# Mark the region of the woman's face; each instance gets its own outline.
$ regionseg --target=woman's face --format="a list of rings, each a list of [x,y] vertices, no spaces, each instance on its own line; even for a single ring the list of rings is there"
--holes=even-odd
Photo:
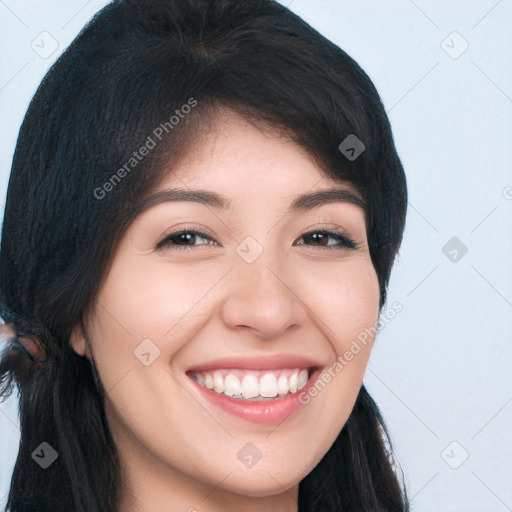
[[[287,212],[298,196],[332,188],[357,194],[352,186],[331,180],[288,139],[268,136],[235,115],[217,127],[158,188],[159,199],[149,203],[127,230],[99,293],[85,336],[78,326],[70,339],[76,352],[94,358],[106,395],[105,407],[109,424],[121,457],[125,486],[122,510],[176,510],[206,512],[239,506],[241,510],[260,510],[262,505],[275,503],[279,510],[297,510],[298,483],[312,470],[333,444],[354,406],[370,353],[372,340],[354,350],[354,339],[378,320],[379,286],[367,244],[364,209],[351,201],[302,201],[302,207]],[[179,189],[187,193],[199,190],[221,196],[230,206],[223,209],[217,201],[181,200],[159,193]],[[324,231],[343,233],[356,244],[352,245]],[[203,385],[192,378],[196,370]],[[343,355],[352,350],[351,359]]]

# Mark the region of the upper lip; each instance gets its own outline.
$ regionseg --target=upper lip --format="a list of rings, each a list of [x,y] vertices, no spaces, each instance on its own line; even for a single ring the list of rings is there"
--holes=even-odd
[[[226,369],[239,369],[262,370],[266,370],[290,368],[319,368],[321,365],[313,359],[295,354],[277,354],[277,355],[254,357],[237,357],[221,358],[195,365],[186,371]]]

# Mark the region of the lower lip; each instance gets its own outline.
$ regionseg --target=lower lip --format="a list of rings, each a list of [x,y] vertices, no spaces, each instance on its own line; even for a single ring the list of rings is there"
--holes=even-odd
[[[224,394],[220,394],[205,387],[200,384],[191,377],[187,375],[193,383],[208,400],[216,406],[229,413],[237,416],[254,423],[265,424],[273,424],[280,423],[299,409],[304,404],[299,401],[299,394],[308,393],[309,388],[313,387],[322,370],[316,369],[311,375],[305,386],[296,392],[285,397],[266,401],[252,401],[232,398]]]

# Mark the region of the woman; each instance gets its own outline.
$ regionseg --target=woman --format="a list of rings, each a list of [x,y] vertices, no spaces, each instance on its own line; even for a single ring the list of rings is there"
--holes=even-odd
[[[301,511],[407,511],[407,498],[393,462],[391,445],[380,412],[362,384],[392,266],[403,235],[407,199],[406,181],[383,106],[370,79],[350,57],[283,6],[271,0],[116,0],[99,12],[52,67],[34,97],[20,131],[9,184],[1,242],[1,313],[6,344],[0,364],[3,397],[19,387],[21,440],[7,505],[9,511],[178,511],[258,510]],[[360,343],[362,332],[371,332],[368,342]]]

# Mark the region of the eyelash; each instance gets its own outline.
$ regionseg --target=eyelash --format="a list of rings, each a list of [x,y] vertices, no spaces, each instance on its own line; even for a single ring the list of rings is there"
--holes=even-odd
[[[347,248],[350,249],[358,249],[359,247],[357,243],[347,235],[337,231],[317,230],[313,230],[301,235],[301,239],[316,234],[327,236],[341,242],[339,245],[321,246],[312,246],[315,247],[319,247],[326,250],[339,250]],[[174,250],[190,250],[195,246],[181,246],[173,243],[172,240],[187,234],[196,235],[207,240],[217,243],[210,235],[191,229],[187,229],[175,232],[168,235],[157,244],[156,249],[160,249],[165,246],[172,246]],[[213,244],[209,243],[199,245],[215,245]]]

